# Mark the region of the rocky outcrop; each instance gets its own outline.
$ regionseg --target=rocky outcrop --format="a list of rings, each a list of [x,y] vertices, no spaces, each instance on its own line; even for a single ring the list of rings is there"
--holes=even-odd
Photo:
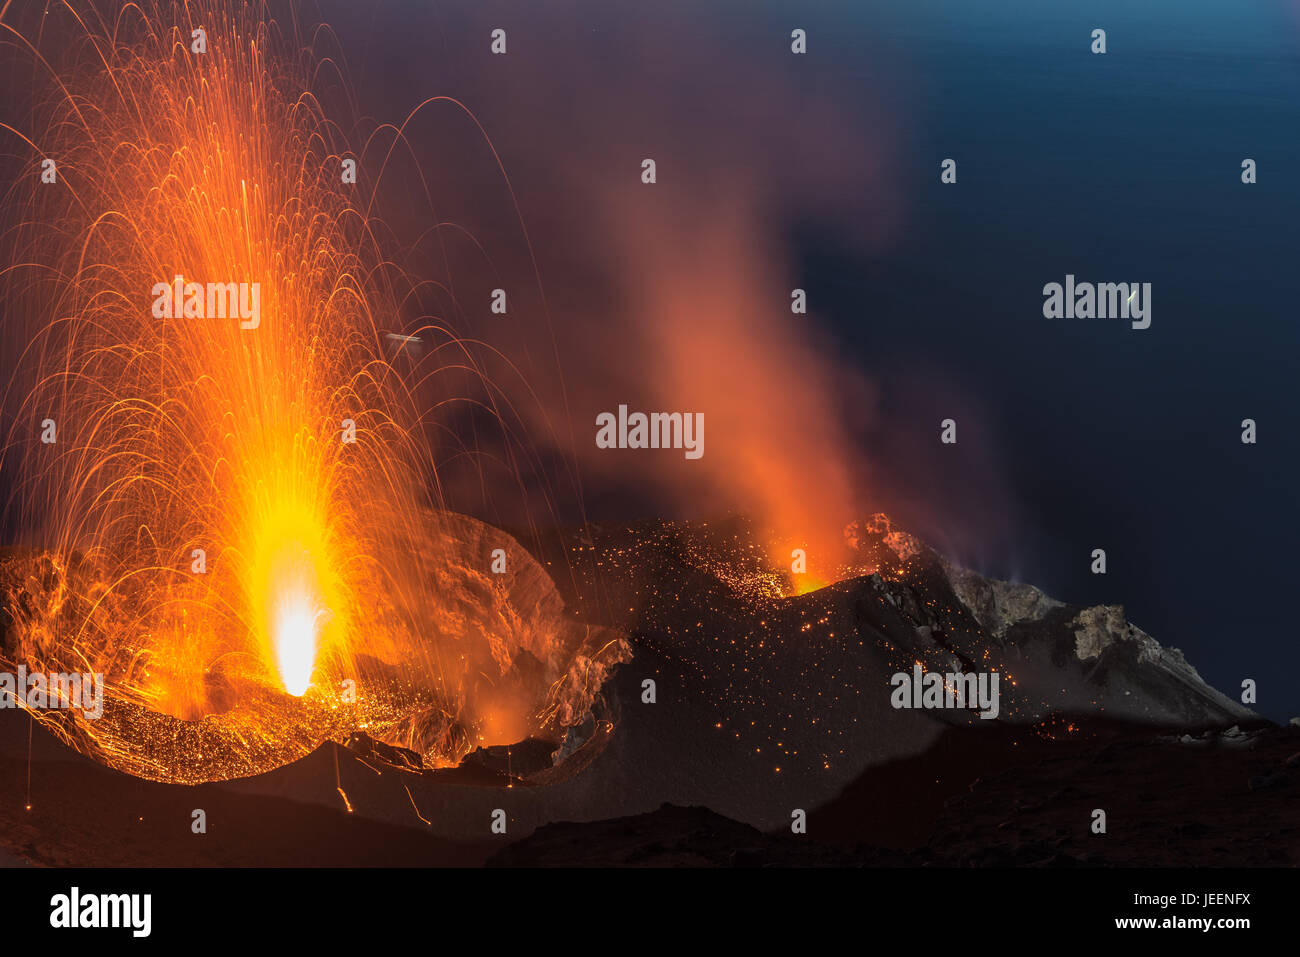
[[[1035,586],[987,579],[967,569],[945,562],[944,566],[954,591],[985,629],[996,638],[1004,639],[1007,629],[1013,624],[1040,620],[1053,609],[1062,607],[1063,603],[1048,596]]]

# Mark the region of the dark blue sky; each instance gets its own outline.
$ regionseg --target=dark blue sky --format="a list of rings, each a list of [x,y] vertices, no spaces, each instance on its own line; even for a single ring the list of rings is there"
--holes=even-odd
[[[930,457],[943,528],[960,529],[958,555],[986,572],[1029,580],[1066,601],[1123,603],[1131,620],[1166,644],[1180,647],[1211,682],[1231,694],[1247,676],[1259,682],[1261,710],[1278,720],[1300,713],[1299,656],[1292,619],[1297,414],[1296,215],[1300,208],[1300,17],[1295,4],[1057,3],[909,3],[907,15],[892,18],[889,45],[916,78],[899,92],[907,114],[903,189],[910,209],[903,242],[858,275],[832,252],[810,252],[805,265],[814,282],[838,282],[842,295],[834,323],[874,375],[920,362],[954,381],[980,423],[978,441],[992,447],[1013,519],[1006,525],[963,492],[964,472],[937,448]],[[1083,279],[1153,283],[1153,323],[1143,332],[1115,322],[1043,320],[1041,287],[1069,272]],[[920,428],[938,419],[950,405],[910,390],[893,411]],[[959,184],[937,187],[936,157],[958,158]],[[1094,577],[1086,563],[1091,547],[1107,548],[1110,572]],[[1249,416],[1259,422],[1259,445],[1241,445],[1239,422]],[[1093,27],[1107,29],[1108,53],[1092,56],[1087,41]],[[1240,183],[1240,162],[1248,156],[1259,163],[1259,183]],[[873,301],[872,323],[855,322],[852,301]]]
[[[1066,602],[1123,604],[1133,623],[1185,654],[1211,683],[1234,696],[1246,676],[1259,682],[1259,710],[1280,721],[1300,712],[1299,656],[1292,621],[1297,411],[1296,215],[1300,208],[1300,18],[1296,3],[1091,2],[910,0],[906,3],[705,3],[626,11],[589,3],[546,14],[519,3],[432,8],[409,4],[321,5],[348,54],[362,112],[392,121],[426,95],[458,95],[480,118],[509,170],[557,316],[599,313],[607,279],[588,254],[606,240],[585,184],[607,178],[611,155],[634,160],[671,141],[694,171],[731,169],[773,183],[768,221],[832,351],[876,389],[873,415],[845,415],[869,460],[893,470],[879,503],[951,556],[988,575],[1031,582]],[[462,163],[464,189],[443,189],[445,215],[471,224],[488,247],[509,245],[509,216],[491,221],[503,193],[495,170],[464,121],[448,116],[410,136],[429,170]],[[1070,274],[1087,281],[1152,283],[1152,328],[1136,332],[1120,321],[1044,320],[1041,288]],[[626,512],[627,487],[603,475],[587,479],[593,519]],[[492,63],[485,54],[488,28],[509,26],[512,54]],[[560,321],[561,355],[571,387],[587,373],[563,348],[576,334]],[[792,65],[787,40],[793,26],[809,30],[809,55]],[[957,448],[938,444],[938,422],[950,416],[960,423]],[[834,102],[836,128],[812,125],[815,107]],[[804,187],[822,183],[834,202],[801,203]],[[1090,574],[1090,552],[1107,549],[1109,574]],[[1258,420],[1259,444],[1241,444],[1240,421]],[[957,159],[958,184],[940,184],[939,163]],[[1241,184],[1241,160],[1257,160],[1258,184]],[[1106,29],[1108,53],[1092,55],[1090,32]],[[792,141],[766,143],[762,130],[791,130]],[[668,88],[675,98],[667,112],[652,107]],[[864,142],[874,150],[871,163],[853,153]],[[795,101],[808,110],[764,114]]]

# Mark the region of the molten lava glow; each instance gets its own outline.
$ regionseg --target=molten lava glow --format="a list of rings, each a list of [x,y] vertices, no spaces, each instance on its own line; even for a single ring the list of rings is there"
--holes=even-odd
[[[800,576],[795,576],[795,582],[794,593],[797,595],[804,595],[828,586],[831,583],[815,576],[809,575],[804,575]]]
[[[499,544],[487,530],[438,518],[448,508],[430,435],[442,434],[447,458],[474,459],[480,451],[456,427],[465,409],[498,417],[511,400],[482,368],[484,346],[437,314],[413,290],[437,283],[409,277],[386,250],[391,232],[371,213],[374,198],[339,176],[345,157],[356,157],[374,185],[404,134],[395,126],[352,137],[328,115],[325,94],[346,103],[323,33],[272,22],[264,4],[208,0],[96,4],[68,2],[31,21],[55,50],[36,49],[7,22],[7,55],[30,54],[34,94],[29,131],[0,126],[0,138],[38,173],[11,184],[3,261],[4,355],[14,357],[6,447],[21,471],[10,501],[15,526],[33,530],[33,566],[13,570],[24,598],[5,603],[18,616],[4,646],[35,671],[102,672],[109,704],[104,719],[62,729],[99,760],[144,776],[190,782],[257,773],[361,727],[395,735],[432,761],[455,762],[483,737],[487,704],[516,712],[492,723],[515,735],[538,729],[540,715],[564,714],[579,724],[604,671],[594,665],[565,678],[587,631],[562,644],[563,622],[527,629],[481,562]],[[155,317],[153,288],[178,276],[202,284],[259,284],[260,324],[211,317]],[[385,335],[395,329],[418,332],[425,358],[385,351]],[[509,671],[524,645],[546,668],[525,681]],[[41,183],[40,160],[57,157],[58,183]],[[57,422],[57,443],[39,442],[45,419]],[[191,52],[193,31],[202,24],[208,49]],[[358,691],[354,701],[339,694],[348,680]],[[512,576],[527,563],[512,555]]]
[[[24,456],[26,508],[43,517],[44,544],[53,554],[78,556],[79,591],[64,618],[41,623],[51,633],[43,648],[105,675],[111,694],[187,722],[232,709],[275,689],[302,696],[315,674],[337,681],[358,675],[352,645],[363,633],[405,639],[412,622],[373,622],[380,596],[392,595],[393,535],[420,507],[432,471],[407,386],[383,359],[378,317],[398,313],[387,289],[364,282],[382,260],[338,171],[345,145],[322,115],[294,64],[274,57],[278,33],[254,5],[207,2],[188,8],[205,26],[208,51],[191,53],[185,12],[166,4],[130,6],[119,21],[85,27],[97,43],[74,51],[72,65],[34,142],[59,159],[61,187],[36,192],[19,242],[55,268],[17,289],[15,310],[43,318],[26,350],[24,421],[39,408],[59,423],[59,441],[43,456]],[[203,284],[258,284],[261,322],[253,329],[216,316],[159,318],[150,309],[153,285],[177,276]],[[341,442],[343,420],[355,423],[357,442]],[[382,637],[367,650],[382,658]]]
[[[357,600],[336,573],[338,547],[333,543],[327,520],[308,504],[295,499],[291,492],[283,491],[266,496],[264,509],[256,520],[250,564],[244,589],[249,596],[263,658],[274,661],[281,685],[293,696],[302,696],[310,685],[321,649],[336,646],[342,641],[349,624],[348,606]]]
[[[319,620],[326,612],[318,607],[310,590],[299,585],[289,585],[284,588],[276,603],[274,639],[276,660],[281,679],[290,694],[301,697],[310,685],[316,652],[317,633]]]

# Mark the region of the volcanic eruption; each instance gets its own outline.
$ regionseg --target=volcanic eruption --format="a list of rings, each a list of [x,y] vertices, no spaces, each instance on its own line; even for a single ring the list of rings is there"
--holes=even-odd
[[[69,712],[32,713],[75,746],[112,766],[149,778],[190,782],[253,774],[359,730],[419,750],[429,764],[455,763],[471,748],[585,716],[594,682],[620,653],[607,635],[563,620],[515,539],[457,514],[444,494],[434,437],[467,408],[522,459],[504,386],[490,378],[479,343],[436,316],[413,314],[419,286],[385,251],[387,232],[371,211],[387,157],[402,140],[400,128],[385,126],[356,144],[326,110],[325,99],[346,101],[324,55],[270,17],[263,3],[147,3],[60,16],[73,39],[50,54],[5,25],[30,58],[37,91],[29,130],[5,129],[24,148],[30,175],[8,198],[19,225],[6,237],[15,263],[6,276],[16,368],[10,386],[5,468],[15,478],[8,513],[25,542],[0,563],[7,608],[3,659],[42,671],[104,674],[109,705],[99,722]],[[393,331],[427,345],[419,352],[387,348]],[[361,158],[371,191],[343,172]]]

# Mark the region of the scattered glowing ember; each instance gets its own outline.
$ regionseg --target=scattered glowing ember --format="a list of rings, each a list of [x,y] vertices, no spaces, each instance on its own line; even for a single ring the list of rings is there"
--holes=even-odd
[[[20,473],[14,507],[33,548],[0,557],[5,605],[15,616],[1,655],[43,671],[96,672],[105,677],[106,714],[96,721],[42,713],[51,730],[106,764],[146,777],[191,782],[258,773],[363,727],[435,765],[455,763],[473,747],[583,722],[600,683],[626,647],[600,629],[566,621],[551,581],[511,537],[448,512],[431,435],[456,431],[437,418],[484,406],[479,394],[457,392],[479,344],[438,321],[400,317],[418,286],[378,245],[391,232],[371,216],[372,197],[339,175],[345,158],[357,154],[311,84],[328,72],[291,26],[268,22],[262,5],[200,0],[180,5],[147,1],[65,20],[85,37],[31,59],[33,74],[48,92],[14,147],[57,159],[58,182],[16,185],[10,196],[21,207],[5,292],[7,316],[29,318],[10,395],[20,396],[6,448]],[[156,312],[156,285],[169,297],[176,276],[183,290],[259,289],[257,322],[197,308]],[[497,547],[509,553],[509,574],[491,574],[487,559]],[[366,148],[392,149],[403,133],[387,126]],[[58,439],[42,443],[30,426],[50,420]],[[191,47],[200,24],[206,49]]]

